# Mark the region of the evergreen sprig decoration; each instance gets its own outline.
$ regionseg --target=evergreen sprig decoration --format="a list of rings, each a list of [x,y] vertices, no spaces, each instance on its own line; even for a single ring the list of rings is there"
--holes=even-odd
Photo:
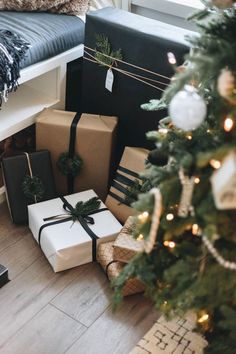
[[[78,219],[79,216],[86,216],[91,213],[98,210],[100,208],[101,202],[99,198],[98,197],[94,197],[85,202],[79,201],[81,202],[78,202],[72,212],[71,210],[70,213],[74,222]]]
[[[104,63],[106,67],[107,65],[111,67],[116,63],[116,59],[121,60],[122,60],[123,56],[122,57],[121,49],[114,51],[112,48],[108,38],[105,35],[101,34],[97,34],[96,37],[96,46],[95,57],[98,62]]]
[[[69,157],[69,153],[67,152],[61,154],[57,162],[57,167],[62,175],[66,176],[71,175],[74,177],[76,177],[80,172],[83,166],[83,161],[79,155],[74,155],[73,158]]]
[[[23,180],[22,185],[22,189],[25,196],[29,201],[33,201],[33,202],[42,200],[45,192],[45,188],[42,181],[41,180],[38,176],[34,176],[26,175]]]

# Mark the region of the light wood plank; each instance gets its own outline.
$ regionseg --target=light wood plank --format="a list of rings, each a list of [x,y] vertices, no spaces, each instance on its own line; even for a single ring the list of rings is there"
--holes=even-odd
[[[79,338],[86,329],[87,328],[80,324],[50,305],[48,305],[41,311],[20,330],[2,347],[1,352],[5,354],[17,354],[21,353],[38,354],[63,354],[68,347]]]
[[[9,270],[9,279],[12,280],[15,278],[32,264],[36,259],[42,255],[42,254],[38,245],[33,238],[30,232],[26,233],[28,234],[22,236],[19,241],[11,245],[6,249],[0,253],[0,263],[7,267]]]
[[[111,309],[106,310],[102,316],[94,323],[66,353],[69,354],[118,354],[128,354],[131,349],[135,346],[140,339],[154,323],[158,317],[158,315],[154,310],[151,303],[140,295],[136,295],[127,298],[120,309],[117,313],[113,313]]]
[[[72,270],[55,274],[52,270],[47,260],[43,256],[38,259],[25,271],[14,280],[10,282],[1,289],[0,294],[0,346],[14,334],[28,321],[58,294],[72,281],[80,274],[86,270],[82,267],[72,269]]]
[[[112,291],[109,287],[108,281],[98,264],[91,264],[87,266],[86,271],[74,280],[64,291],[54,298],[52,304],[83,324],[89,326],[101,315],[111,302]]]
[[[17,226],[12,223],[8,210],[7,205],[6,203],[2,203],[1,205],[0,203],[0,251],[2,251],[11,245],[19,241],[23,236],[29,232],[27,227],[25,226]]]

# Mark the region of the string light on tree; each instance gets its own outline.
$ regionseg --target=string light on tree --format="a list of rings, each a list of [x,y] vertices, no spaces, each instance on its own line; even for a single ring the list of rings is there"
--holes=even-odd
[[[192,227],[192,234],[196,236],[199,234],[199,229],[200,231],[198,224],[193,224]]]
[[[171,101],[169,107],[169,114],[171,118],[173,123],[176,127],[181,129],[185,131],[191,131],[197,129],[201,125],[204,120],[206,116],[207,110],[206,104],[202,97],[198,93],[198,92],[194,87],[189,85],[185,85],[184,89],[176,94]]]
[[[168,240],[164,241],[164,243],[163,243],[165,247],[167,247],[171,249],[174,249],[176,247],[176,243],[173,241],[166,241]]]
[[[166,220],[168,221],[172,221],[174,218],[174,214],[170,213],[166,215]]]
[[[170,53],[167,53],[168,60],[171,65],[176,65],[177,62],[175,56],[172,52],[168,52]]]
[[[195,184],[199,184],[200,182],[200,178],[199,177],[195,177],[194,182]]]
[[[227,116],[224,121],[224,129],[226,132],[230,132],[233,128],[234,124],[234,120],[229,116]]]
[[[138,216],[139,221],[142,223],[148,222],[147,221],[149,217],[149,213],[146,211],[144,212]]]
[[[137,239],[138,241],[142,241],[144,238],[143,234],[139,234],[139,235]]]
[[[221,162],[219,160],[211,159],[210,161],[210,165],[215,169],[219,169],[221,166]]]

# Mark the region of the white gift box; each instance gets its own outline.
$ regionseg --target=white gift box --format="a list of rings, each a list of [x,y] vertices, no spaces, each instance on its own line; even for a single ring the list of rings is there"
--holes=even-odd
[[[74,222],[71,220],[65,222],[44,227],[41,233],[40,242],[41,248],[51,265],[54,271],[57,272],[87,263],[92,262],[93,258],[92,253],[92,239],[78,221]],[[35,239],[38,242],[40,228],[45,224],[54,222],[56,220],[44,221],[45,218],[66,213],[63,207],[63,201],[59,198],[58,198],[28,206],[29,227],[32,232]],[[94,225],[88,224],[89,228],[98,236],[97,243],[113,241],[122,228],[121,224],[119,223],[109,210],[90,215],[94,220]],[[84,202],[92,198],[97,196],[93,190],[72,194],[64,198],[74,207],[79,200]],[[100,209],[107,207],[101,202]],[[68,213],[67,217],[71,216]]]

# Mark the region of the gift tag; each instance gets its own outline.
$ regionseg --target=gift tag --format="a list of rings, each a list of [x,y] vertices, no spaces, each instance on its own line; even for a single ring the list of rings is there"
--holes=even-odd
[[[113,85],[114,79],[114,75],[111,68],[109,69],[108,69],[106,78],[105,87],[108,91],[112,92]]]

